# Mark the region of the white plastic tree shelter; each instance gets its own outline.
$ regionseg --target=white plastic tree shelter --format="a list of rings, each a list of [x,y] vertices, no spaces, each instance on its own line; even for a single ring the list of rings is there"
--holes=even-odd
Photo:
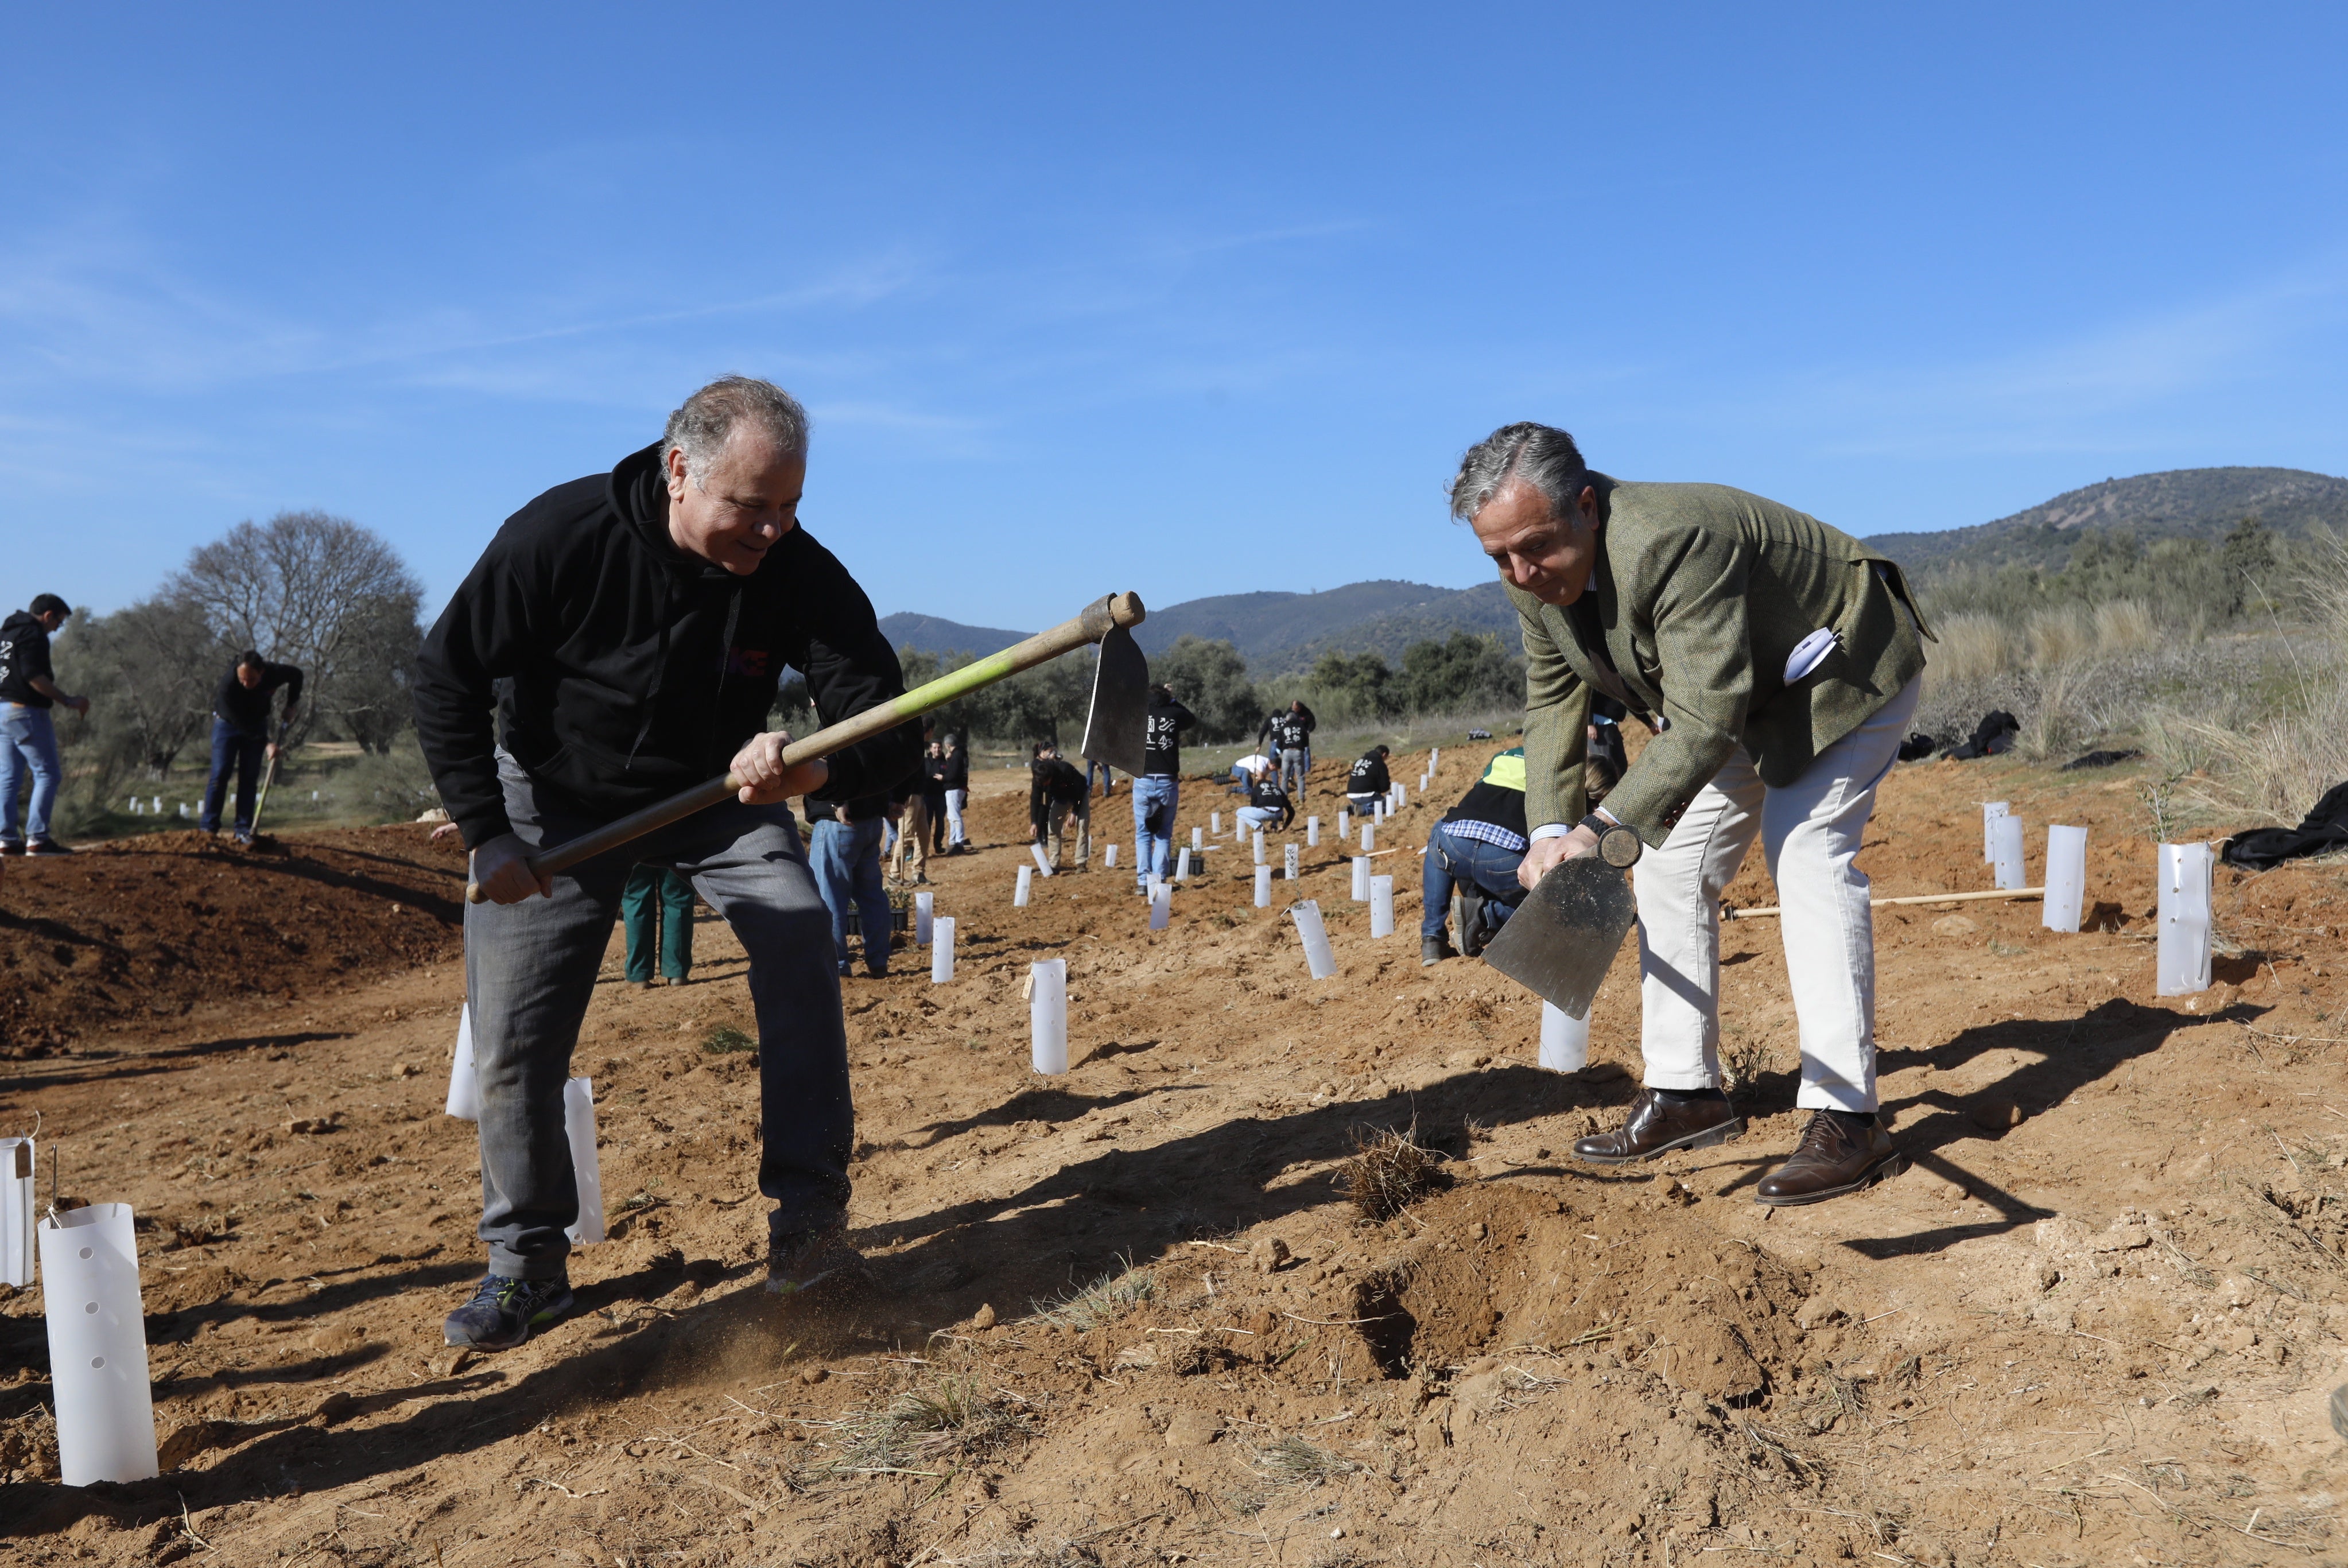
[[[1350,809],[1340,809],[1336,816],[1335,829],[1337,839],[1340,843],[1346,841],[1350,833]]]
[[[2057,825],[2048,827],[2042,923],[2047,930],[2075,934],[2081,928],[2085,877],[2085,855],[2088,831],[2086,828]]]
[[[592,1078],[577,1076],[567,1079],[564,1091],[565,1130],[573,1165],[579,1217],[565,1232],[574,1245],[593,1244],[606,1240],[605,1215],[601,1181]]]
[[[1360,837],[1360,847],[1365,855],[1373,852],[1375,848],[1375,824],[1372,822],[1365,822],[1362,827]]]
[[[1066,960],[1056,958],[1031,964],[1030,984],[1031,1065],[1037,1074],[1056,1076],[1068,1071],[1066,988]]]
[[[913,914],[915,945],[926,945],[932,941],[932,930],[934,914],[934,895],[932,892],[919,891],[914,893]]]
[[[1017,868],[1013,902],[1014,907],[1026,907],[1030,902],[1034,872],[1033,866],[1023,865]]]
[[[1391,875],[1374,875],[1369,878],[1370,934],[1374,940],[1392,935],[1395,927],[1394,890],[1395,878]]]
[[[1283,881],[1297,881],[1300,869],[1300,850],[1296,843],[1291,842],[1283,846]]]
[[[22,1289],[34,1282],[36,1253],[36,1194],[37,1187],[37,1151],[31,1137],[0,1139],[0,1282]]]
[[[2163,996],[2190,995],[2208,988],[2211,979],[2211,890],[2214,864],[2209,843],[2162,844],[2158,848],[2157,995]]]
[[[1587,1066],[1591,1019],[1586,1016],[1576,1019],[1550,1003],[1542,1003],[1539,1063],[1542,1068],[1558,1072],[1578,1072]]]
[[[1175,881],[1189,881],[1191,875],[1192,857],[1192,851],[1187,848],[1179,851],[1175,876]]]
[[[2024,853],[2024,825],[2021,819],[2009,815],[1996,818],[1993,823],[1994,880],[1996,887],[2003,890],[2020,889],[2027,884]]]
[[[1114,869],[1117,862],[1117,843],[1111,840],[1105,844],[1105,863],[1107,868]]]
[[[1170,886],[1162,882],[1154,882],[1149,889],[1149,917],[1148,929],[1154,932],[1167,929],[1170,921]]]
[[[1190,832],[1190,849],[1195,850],[1201,850],[1204,846],[1204,835],[1202,830],[1194,826]]]
[[[1366,856],[1355,856],[1351,859],[1351,899],[1357,903],[1368,901],[1372,860]]]
[[[1055,874],[1052,865],[1046,857],[1041,845],[1030,842],[1030,852],[1036,869],[1043,876],[1049,878]]]
[[[2009,803],[2004,801],[1983,802],[1984,862],[1994,864],[1996,854],[1993,822],[1998,819],[2005,817],[2009,812]]]
[[[132,1209],[126,1203],[99,1203],[49,1216],[39,1222],[38,1238],[61,1478],[70,1487],[154,1478],[159,1470]]]
[[[956,922],[954,917],[940,916],[933,919],[932,948],[932,980],[934,985],[952,981],[954,972],[954,941]]]
[[[1315,980],[1325,979],[1334,975],[1336,968],[1333,952],[1316,901],[1304,900],[1291,907],[1291,913],[1298,928],[1304,950],[1310,977]]]
[[[1220,811],[1211,811],[1210,816],[1210,830],[1215,836],[1220,837],[1222,831]]]
[[[480,1105],[468,1003],[460,1011],[460,1023],[453,1057],[448,1091],[445,1107],[445,1113],[453,1118],[478,1122],[480,1117]]]
[[[1272,868],[1267,865],[1260,865],[1254,868],[1253,882],[1253,905],[1257,908],[1269,908],[1272,890]]]
[[[1256,829],[1252,835],[1253,863],[1260,868],[1266,864],[1266,854],[1264,835],[1261,829]]]
[[[1320,820],[1318,815],[1307,817],[1305,843],[1309,847],[1318,847],[1320,840]]]

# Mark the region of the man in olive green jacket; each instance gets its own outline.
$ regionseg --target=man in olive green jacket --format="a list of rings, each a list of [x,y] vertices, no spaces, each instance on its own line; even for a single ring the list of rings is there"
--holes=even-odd
[[[1721,1089],[1717,1004],[1719,897],[1758,833],[1780,892],[1782,930],[1802,1043],[1801,1107],[1816,1112],[1794,1156],[1759,1185],[1758,1201],[1774,1205],[1812,1202],[1857,1191],[1899,1171],[1901,1159],[1877,1115],[1873,1040],[1873,954],[1869,879],[1853,864],[1875,795],[1913,713],[1924,659],[1921,626],[1897,565],[1814,518],[1722,485],[1622,482],[1590,469],[1566,432],[1529,422],[1505,427],[1467,453],[1450,492],[1454,515],[1469,521],[1519,611],[1528,663],[1527,804],[1533,841],[1519,875],[1529,888],[1563,858],[1595,852],[1599,834],[1619,823],[1650,848],[1633,874],[1642,939],[1643,1089],[1623,1130],[1579,1140],[1579,1157],[1609,1164],[1726,1141],[1746,1129]],[[1585,815],[1582,750],[1593,691],[1615,697],[1660,729],[1597,812]]]

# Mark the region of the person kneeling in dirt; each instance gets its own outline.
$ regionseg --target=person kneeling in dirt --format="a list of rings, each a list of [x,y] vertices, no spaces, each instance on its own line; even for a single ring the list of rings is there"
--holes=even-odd
[[[1528,844],[1524,749],[1519,746],[1495,755],[1476,784],[1431,828],[1423,862],[1422,967],[1457,956],[1478,956],[1528,892],[1518,876]],[[1601,739],[1613,726],[1592,723],[1585,734],[1590,748],[1583,769],[1588,803],[1595,807],[1620,779],[1622,769]],[[1457,951],[1446,938],[1447,913]]]
[[[1287,827],[1293,820],[1294,808],[1283,785],[1283,769],[1277,768],[1267,758],[1251,775],[1248,795],[1249,803],[1235,813],[1242,830],[1276,830]]]
[[[1372,816],[1376,806],[1389,796],[1392,785],[1387,765],[1390,748],[1381,744],[1374,746],[1352,765],[1345,786],[1349,809],[1354,815],[1365,818]]]
[[[1450,490],[1452,514],[1470,524],[1519,612],[1528,661],[1527,819],[1533,826],[1518,880],[1529,889],[1566,857],[1595,854],[1601,833],[1628,828],[1651,850],[1633,877],[1641,941],[1644,1087],[1622,1130],[1580,1140],[1573,1151],[1590,1162],[1616,1163],[1732,1140],[1746,1125],[1721,1090],[1717,1010],[1719,897],[1757,833],[1779,891],[1786,957],[1801,1037],[1800,1106],[1815,1112],[1794,1155],[1758,1185],[1756,1200],[1770,1206],[1812,1202],[1859,1190],[1899,1171],[1902,1159],[1878,1118],[1873,1031],[1874,965],[1869,880],[1854,864],[1879,780],[1890,769],[1918,699],[1925,632],[1897,565],[1848,536],[1776,502],[1717,485],[1622,482],[1589,469],[1566,431],[1526,422],[1503,428],[1466,453]],[[1587,724],[1597,692],[1663,724],[1600,810],[1584,806]]]
[[[733,928],[746,949],[760,1046],[762,1150],[757,1182],[771,1200],[768,1288],[786,1293],[854,1281],[862,1264],[844,1237],[854,1122],[830,923],[786,799],[809,794],[837,801],[885,791],[917,766],[920,729],[911,722],[821,760],[783,765],[784,734],[760,732],[786,666],[803,672],[821,719],[832,724],[902,694],[901,669],[863,591],[833,555],[796,523],[807,460],[807,416],[795,399],[764,381],[728,377],[698,390],[669,419],[664,438],[600,473],[549,490],[503,524],[425,640],[414,699],[419,738],[444,804],[461,830],[487,902],[466,907],[467,985],[478,1082],[488,1277],[444,1326],[449,1345],[511,1347],[569,1306],[566,1233],[579,1209],[562,1106],[569,1065],[632,864],[674,867]],[[728,770],[745,781],[736,797],[559,875],[534,874],[526,858]]]

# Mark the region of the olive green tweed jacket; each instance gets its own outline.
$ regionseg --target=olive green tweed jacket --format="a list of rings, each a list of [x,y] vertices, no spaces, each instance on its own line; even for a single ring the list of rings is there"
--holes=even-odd
[[[1548,605],[1511,584],[1503,584],[1519,611],[1529,670],[1525,742],[1529,822],[1577,822],[1584,814],[1585,731],[1594,689],[1616,696],[1635,712],[1668,721],[1604,801],[1609,813],[1659,847],[1691,799],[1742,744],[1766,784],[1783,787],[1800,778],[1818,753],[1876,713],[1924,668],[1921,623],[1897,564],[1818,520],[1753,494],[1714,484],[1627,482],[1592,475],[1602,501],[1598,555],[1581,600],[1569,609]],[[1788,686],[1783,679],[1788,654],[1807,634],[1832,627],[1839,644],[1813,672]]]

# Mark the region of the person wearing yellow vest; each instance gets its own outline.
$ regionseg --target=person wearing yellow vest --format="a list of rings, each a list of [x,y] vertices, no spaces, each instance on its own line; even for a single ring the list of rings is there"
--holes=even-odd
[[[1478,781],[1430,830],[1423,863],[1422,964],[1424,967],[1460,954],[1475,956],[1526,893],[1517,876],[1529,844],[1526,802],[1527,769],[1523,747],[1518,746],[1494,755]],[[1445,938],[1447,916],[1456,929],[1457,949]]]

